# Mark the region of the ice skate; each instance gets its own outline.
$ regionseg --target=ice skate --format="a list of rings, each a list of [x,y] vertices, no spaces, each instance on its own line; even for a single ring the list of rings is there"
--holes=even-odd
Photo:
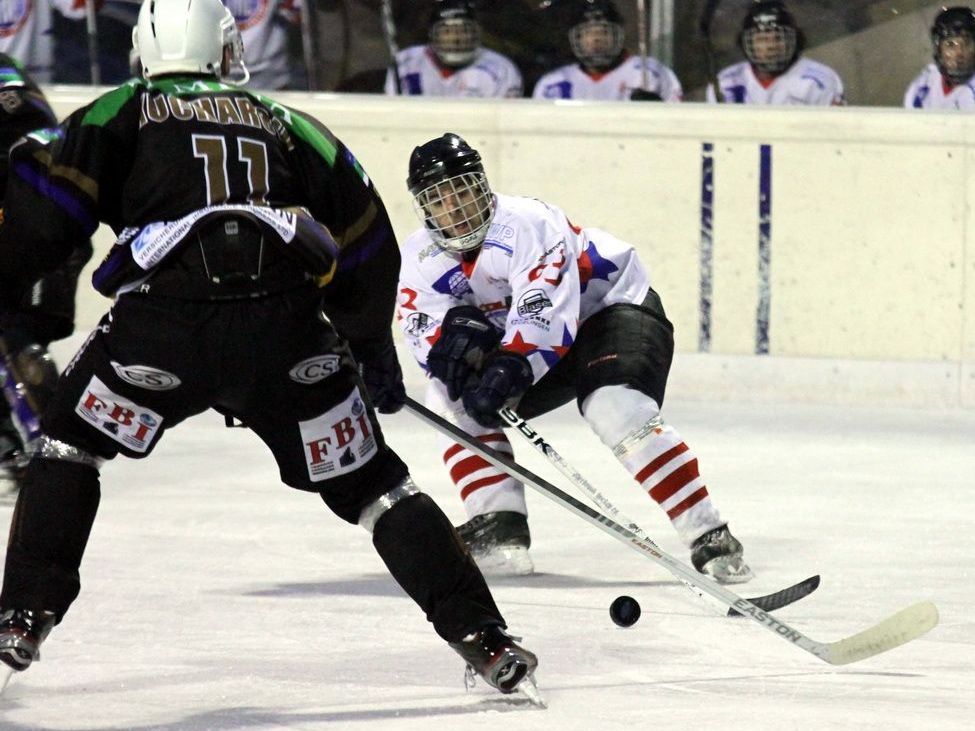
[[[49,612],[26,610],[4,610],[0,615],[0,693],[4,689],[13,672],[22,672],[40,657],[39,647],[54,625],[54,614]]]
[[[457,528],[458,534],[467,545],[478,566],[485,575],[496,576],[513,576],[528,575],[534,573],[534,566],[528,550],[531,542],[526,515],[512,511],[500,511],[478,515]]]
[[[691,560],[696,570],[715,579],[718,583],[725,584],[743,583],[752,579],[754,574],[742,558],[743,546],[730,532],[726,524],[708,532],[698,538],[694,543],[691,550]]]
[[[527,697],[538,705],[544,705],[538,694],[533,675],[538,663],[537,658],[533,653],[520,646],[500,626],[491,625],[469,635],[459,642],[453,642],[449,644],[468,664],[464,683],[470,688],[473,684],[475,675],[479,675],[490,685],[506,695],[522,689]]]

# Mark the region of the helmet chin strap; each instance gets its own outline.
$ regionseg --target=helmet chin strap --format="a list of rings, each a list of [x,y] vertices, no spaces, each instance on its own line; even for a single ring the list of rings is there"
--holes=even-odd
[[[220,77],[222,82],[235,86],[242,86],[247,84],[250,78],[250,74],[249,70],[243,62],[231,66],[231,73],[226,76],[222,75]],[[238,72],[240,76],[234,76]]]

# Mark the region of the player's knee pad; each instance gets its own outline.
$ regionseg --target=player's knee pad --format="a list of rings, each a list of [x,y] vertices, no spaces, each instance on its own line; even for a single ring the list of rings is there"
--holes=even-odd
[[[65,442],[54,439],[43,434],[34,448],[34,458],[58,462],[72,463],[92,468],[97,472],[105,460],[89,452]]]
[[[373,533],[377,521],[388,511],[404,499],[421,492],[410,476],[407,476],[400,484],[377,498],[362,509],[359,518],[358,523],[370,533]]]
[[[661,418],[659,405],[654,399],[627,386],[614,385],[601,387],[590,394],[582,404],[584,418],[603,443],[614,451],[614,455],[621,458],[634,449],[638,443],[656,434],[661,430],[669,429]]]

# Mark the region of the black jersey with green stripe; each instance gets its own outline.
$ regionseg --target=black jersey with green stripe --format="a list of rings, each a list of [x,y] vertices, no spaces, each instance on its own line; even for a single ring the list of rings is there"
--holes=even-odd
[[[35,151],[12,172],[24,201],[17,211],[7,209],[8,220],[17,213],[18,230],[38,245],[91,234],[101,221],[117,231],[161,221],[173,221],[205,207],[226,204],[250,204],[278,208],[302,206],[328,228],[341,250],[337,273],[325,291],[326,310],[341,334],[355,341],[385,338],[390,326],[399,264],[399,251],[382,201],[354,156],[324,125],[304,114],[265,97],[207,77],[170,77],[150,82],[135,78],[69,115],[43,153]],[[27,246],[6,236],[0,236],[0,246]]]
[[[5,198],[7,173],[7,158],[9,149],[16,140],[34,129],[53,126],[57,124],[56,118],[47,101],[38,87],[19,63],[9,56],[0,52],[0,205]]]

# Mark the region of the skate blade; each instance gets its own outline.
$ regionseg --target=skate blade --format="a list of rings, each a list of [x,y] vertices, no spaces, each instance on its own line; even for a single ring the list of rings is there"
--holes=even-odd
[[[0,662],[0,695],[2,695],[10,679],[14,672],[14,669],[4,663]]]
[[[534,674],[529,674],[517,687],[517,691],[525,697],[534,706],[544,709],[548,707],[547,703],[541,695],[538,689]]]
[[[527,548],[520,546],[502,546],[475,557],[475,561],[482,573],[486,576],[500,577],[509,576],[526,576],[534,573],[534,565]]]
[[[704,566],[705,573],[721,585],[745,583],[753,579],[755,575],[739,555],[732,557],[717,557]]]

